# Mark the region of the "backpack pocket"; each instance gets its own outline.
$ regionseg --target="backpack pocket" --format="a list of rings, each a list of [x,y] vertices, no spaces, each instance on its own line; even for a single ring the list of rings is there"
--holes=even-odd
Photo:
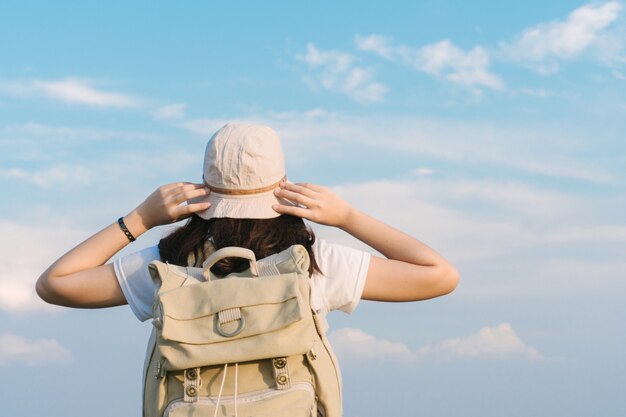
[[[268,389],[239,395],[235,404],[235,396],[222,396],[219,400],[219,407],[217,397],[201,397],[195,402],[185,402],[181,400],[177,400],[169,404],[162,417],[213,417],[217,406],[219,408],[216,415],[222,417],[235,417],[235,406],[239,417],[316,417],[317,413],[314,388],[308,383],[294,383],[289,390]]]

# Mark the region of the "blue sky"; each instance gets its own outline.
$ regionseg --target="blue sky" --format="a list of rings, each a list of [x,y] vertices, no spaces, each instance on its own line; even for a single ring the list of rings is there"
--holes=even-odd
[[[459,267],[463,279],[455,294],[439,299],[409,304],[361,303],[353,315],[331,314],[332,336],[344,372],[346,417],[431,415],[507,416],[624,416],[626,403],[621,392],[626,381],[624,318],[626,224],[624,220],[626,161],[626,5],[622,2],[402,2],[331,2],[209,3],[121,2],[0,2],[0,185],[4,191],[0,214],[0,372],[6,383],[0,399],[12,416],[138,415],[143,352],[150,325],[138,323],[128,307],[89,311],[49,307],[35,297],[33,283],[44,268],[70,247],[133,208],[154,188],[166,182],[200,179],[201,157],[208,136],[227,121],[250,121],[272,125],[282,137],[290,179],[328,185],[353,204],[435,247]],[[316,228],[318,235],[347,245],[364,246],[334,229]],[[125,250],[130,251],[155,243],[163,229],[150,232]]]

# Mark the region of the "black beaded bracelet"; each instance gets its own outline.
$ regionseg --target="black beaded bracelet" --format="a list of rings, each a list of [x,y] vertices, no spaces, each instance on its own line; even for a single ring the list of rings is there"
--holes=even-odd
[[[126,236],[130,242],[134,242],[136,239],[128,229],[124,222],[123,217],[120,217],[117,221],[119,226]]]

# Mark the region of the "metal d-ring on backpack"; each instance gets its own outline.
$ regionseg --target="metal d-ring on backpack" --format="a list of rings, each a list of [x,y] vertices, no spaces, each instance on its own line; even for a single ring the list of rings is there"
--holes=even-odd
[[[209,417],[213,416],[270,417],[342,417],[341,379],[336,360],[325,335],[328,327],[324,317],[315,313],[310,307],[309,257],[305,247],[295,245],[277,254],[256,261],[253,251],[231,247],[217,250],[205,261],[202,268],[176,266],[155,261],[148,267],[157,289],[153,310],[153,330],[147,354],[144,378],[144,417]],[[227,257],[240,257],[250,260],[250,269],[219,278],[209,270],[217,261]]]

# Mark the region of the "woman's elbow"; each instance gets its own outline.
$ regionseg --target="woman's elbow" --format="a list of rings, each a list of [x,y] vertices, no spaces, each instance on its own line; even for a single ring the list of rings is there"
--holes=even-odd
[[[460,280],[460,274],[458,270],[452,265],[448,263],[443,269],[441,276],[441,285],[442,295],[448,294],[455,290]]]
[[[38,296],[44,301],[51,304],[56,304],[54,295],[54,291],[50,288],[49,277],[45,273],[41,276],[40,276],[35,285],[35,289]]]
[[[460,275],[457,269],[450,264],[446,263],[446,264],[437,266],[436,272],[432,275],[432,296],[435,297],[446,295],[454,291],[457,286],[460,279]]]

